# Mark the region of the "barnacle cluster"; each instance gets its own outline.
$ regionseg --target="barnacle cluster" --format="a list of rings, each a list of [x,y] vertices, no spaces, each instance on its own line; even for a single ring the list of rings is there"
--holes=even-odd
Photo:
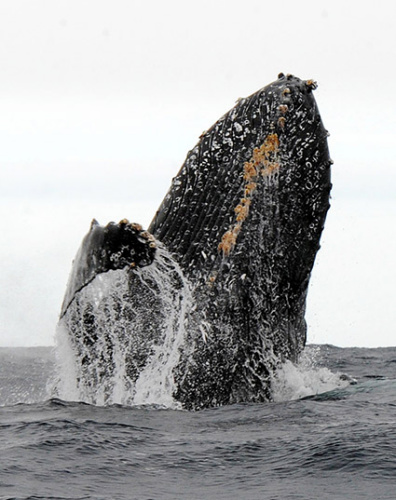
[[[271,175],[273,172],[279,169],[280,164],[277,158],[277,154],[279,149],[279,139],[277,133],[271,133],[265,139],[262,145],[254,149],[251,159],[244,163],[243,180],[244,178],[243,196],[234,210],[236,215],[235,223],[231,227],[222,237],[218,250],[223,252],[223,256],[228,256],[232,250],[236,243],[237,237],[240,232],[243,223],[247,218],[249,213],[249,209],[260,175],[264,177]]]

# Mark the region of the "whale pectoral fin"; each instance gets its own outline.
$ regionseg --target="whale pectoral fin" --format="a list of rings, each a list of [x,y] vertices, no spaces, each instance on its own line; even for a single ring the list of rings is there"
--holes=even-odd
[[[88,234],[85,236],[74,260],[61,311],[62,318],[76,294],[86,286],[98,275],[113,270],[128,268],[144,267],[151,264],[155,257],[157,244],[155,238],[138,223],[130,223],[127,219],[123,219],[118,223],[111,222],[105,226],[101,225],[93,218]]]

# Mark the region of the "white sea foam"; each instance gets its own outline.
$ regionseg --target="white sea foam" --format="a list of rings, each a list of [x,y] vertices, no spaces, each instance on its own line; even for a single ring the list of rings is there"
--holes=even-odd
[[[78,401],[80,398],[80,394],[77,385],[77,377],[78,369],[76,363],[76,359],[65,324],[61,321],[57,327],[56,339],[57,343],[55,351],[56,363],[56,374],[52,391],[55,395],[60,397],[65,400],[74,401]]]
[[[319,348],[312,346],[307,346],[300,357],[299,361],[296,365],[290,361],[286,361],[274,374],[272,382],[273,398],[275,402],[281,402],[294,400],[348,386],[350,382],[343,374],[331,372],[328,368],[317,366],[319,352]]]

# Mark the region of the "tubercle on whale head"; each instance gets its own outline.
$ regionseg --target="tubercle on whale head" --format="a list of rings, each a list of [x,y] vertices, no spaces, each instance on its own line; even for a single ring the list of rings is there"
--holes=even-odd
[[[122,219],[119,223],[109,222],[106,226],[102,226],[97,220],[93,219],[88,232],[85,236],[74,260],[61,311],[62,318],[76,294],[91,282],[98,275],[112,270],[127,269],[133,269],[150,265],[154,260],[157,248],[157,243],[153,235],[143,229],[139,223],[130,223],[128,219]]]

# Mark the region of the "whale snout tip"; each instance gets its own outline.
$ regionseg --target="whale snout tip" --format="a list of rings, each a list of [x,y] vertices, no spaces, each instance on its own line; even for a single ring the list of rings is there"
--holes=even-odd
[[[308,91],[309,92],[314,91],[318,87],[318,83],[313,79],[304,80],[302,81],[293,75],[291,74],[286,74],[286,75],[282,72],[281,71],[278,75],[278,79],[281,80],[286,80],[290,82],[292,81],[296,81],[297,83],[301,83],[301,81]],[[290,92],[290,89],[287,89],[287,92]]]
[[[288,73],[286,75],[282,72],[281,71],[278,75],[278,79],[285,79],[289,81],[292,80],[300,80],[297,77],[292,74]]]

